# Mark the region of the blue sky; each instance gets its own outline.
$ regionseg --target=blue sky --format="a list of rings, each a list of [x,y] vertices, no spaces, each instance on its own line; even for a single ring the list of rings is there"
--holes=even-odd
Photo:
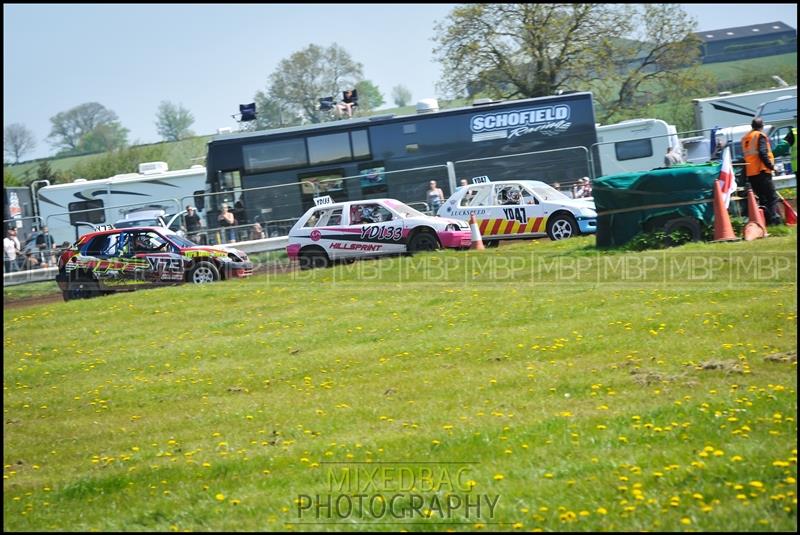
[[[328,46],[336,42],[362,63],[365,77],[377,85],[391,107],[391,88],[402,83],[411,90],[414,100],[436,96],[435,86],[441,71],[432,54],[435,22],[443,20],[455,4],[277,4],[255,5],[189,4],[74,4],[4,4],[4,100],[3,104],[4,124],[21,123],[34,132],[38,146],[24,158],[46,157],[54,152],[45,139],[51,130],[50,117],[86,102],[98,102],[117,113],[132,142],[159,142],[154,122],[158,105],[163,99],[182,104],[195,115],[194,132],[209,135],[220,127],[236,125],[230,116],[238,111],[238,104],[251,102],[256,91],[266,89],[267,79],[281,60],[312,43]],[[681,4],[698,22],[699,31],[780,20],[797,28],[797,4]]]

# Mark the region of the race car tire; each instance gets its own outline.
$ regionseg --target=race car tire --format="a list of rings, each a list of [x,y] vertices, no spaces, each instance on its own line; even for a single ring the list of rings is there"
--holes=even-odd
[[[486,248],[495,248],[499,246],[499,240],[486,240],[484,243]]]
[[[68,289],[61,292],[64,301],[80,299],[88,299],[101,295],[100,287],[97,281],[85,279],[80,279],[68,282]]]
[[[328,267],[330,261],[325,251],[320,248],[310,248],[308,249],[301,250],[298,258],[300,269],[305,270]]]
[[[548,218],[547,229],[547,233],[549,238],[554,241],[570,238],[578,234],[578,228],[577,223],[572,215],[564,213],[558,213]]]
[[[206,261],[199,261],[190,270],[187,275],[188,281],[194,284],[202,284],[215,282],[221,279],[219,271],[214,264]]]
[[[439,242],[436,236],[430,232],[423,231],[414,235],[409,242],[407,248],[408,252],[413,254],[413,253],[425,251],[434,251],[440,248]]]

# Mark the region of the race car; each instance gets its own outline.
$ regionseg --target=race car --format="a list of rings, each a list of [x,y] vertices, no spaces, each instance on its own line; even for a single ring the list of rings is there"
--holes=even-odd
[[[585,199],[571,199],[542,181],[517,180],[491,182],[485,177],[476,177],[486,179],[457,189],[438,211],[437,216],[468,220],[473,213],[476,217],[482,238],[490,245],[496,245],[498,239],[526,238],[548,236],[552,240],[561,240],[580,234],[595,233],[597,226],[597,215],[593,201]]]
[[[468,224],[462,221],[426,215],[395,199],[375,199],[334,203],[330,196],[315,198],[316,206],[308,210],[291,229],[288,237],[287,252],[290,258],[298,260],[301,268],[326,267],[334,261],[433,250],[441,248],[468,248],[472,242]]]
[[[252,276],[253,266],[245,253],[232,248],[217,246],[199,246],[169,229],[161,227],[136,227],[117,229],[109,225],[100,230],[85,234],[61,254],[57,264],[59,269],[56,279],[65,300],[87,298],[115,291],[135,289],[144,285],[174,284],[183,282],[208,283],[222,279]]]

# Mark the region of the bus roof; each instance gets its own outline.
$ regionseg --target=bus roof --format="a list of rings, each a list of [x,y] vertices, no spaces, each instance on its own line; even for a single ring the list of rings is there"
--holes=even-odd
[[[439,117],[454,114],[521,105],[526,103],[546,105],[550,101],[562,101],[566,99],[586,98],[587,94],[591,98],[591,92],[573,92],[559,95],[513,100],[506,100],[483,104],[477,104],[440,110],[436,112],[401,115],[385,114],[359,118],[345,119],[308,125],[304,125],[249,132],[214,135],[208,143],[210,144],[234,141],[250,138],[263,138],[298,133],[320,132],[345,128],[353,128],[396,121],[409,121],[420,120],[431,117]]]

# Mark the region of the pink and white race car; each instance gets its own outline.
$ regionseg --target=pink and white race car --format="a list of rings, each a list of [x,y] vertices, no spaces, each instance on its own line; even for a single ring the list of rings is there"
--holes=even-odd
[[[334,203],[330,197],[315,198],[316,206],[308,210],[289,231],[287,251],[290,258],[299,260],[301,268],[327,267],[332,261],[435,250],[442,248],[468,248],[472,242],[468,223],[459,220],[426,215],[397,200],[391,199],[374,199]]]

